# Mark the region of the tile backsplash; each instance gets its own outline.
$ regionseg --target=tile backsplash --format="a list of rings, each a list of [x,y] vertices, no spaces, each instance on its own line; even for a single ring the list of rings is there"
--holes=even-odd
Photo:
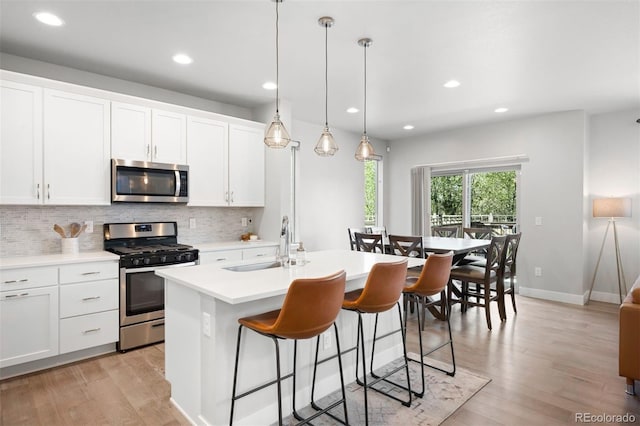
[[[83,223],[86,219],[94,222],[94,233],[84,233],[79,237],[80,251],[103,250],[103,223],[136,222],[173,221],[178,222],[178,239],[179,243],[192,244],[238,240],[242,233],[247,232],[248,228],[242,226],[241,217],[252,218],[251,228],[257,230],[258,226],[256,219],[263,210],[258,208],[205,207],[189,207],[182,205],[148,204],[115,204],[108,206],[0,206],[0,257],[49,254],[61,253],[60,237],[53,230],[53,225],[57,223],[67,230],[72,222]],[[189,221],[192,217],[196,223],[195,229],[189,229]]]

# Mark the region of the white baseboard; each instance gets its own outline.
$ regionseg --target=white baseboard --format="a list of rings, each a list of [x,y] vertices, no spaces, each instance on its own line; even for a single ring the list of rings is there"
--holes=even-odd
[[[588,290],[581,295],[572,294],[524,287],[520,286],[518,294],[524,296],[548,300],[579,305],[585,305],[587,302],[588,294]],[[619,294],[593,291],[591,297],[591,301],[597,301],[616,304],[620,304],[620,299]]]

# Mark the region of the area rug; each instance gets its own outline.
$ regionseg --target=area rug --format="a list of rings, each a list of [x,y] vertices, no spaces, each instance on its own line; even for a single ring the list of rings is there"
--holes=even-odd
[[[462,368],[458,367],[455,376],[451,377],[441,372],[425,367],[425,395],[421,398],[413,398],[411,406],[407,407],[390,398],[372,390],[368,391],[369,415],[369,424],[382,426],[401,425],[438,425],[442,423],[467,401],[492,380]],[[363,388],[354,382],[346,385],[349,423],[353,425],[365,425]],[[420,390],[420,365],[414,361],[409,363],[412,389]],[[380,381],[375,387],[391,392],[406,401],[407,393]],[[329,416],[323,415],[313,421],[313,425],[335,425],[340,424]],[[340,398],[341,392],[337,391],[318,401],[320,406],[326,406]],[[394,382],[406,383],[404,368],[390,377]],[[376,371],[381,374],[401,364],[401,358]],[[343,410],[341,405],[330,412],[343,420]],[[307,416],[314,414],[313,409],[306,407],[300,410],[300,415]],[[298,423],[291,415],[282,422],[288,425]],[[410,353],[408,357],[419,360],[419,355]],[[439,365],[437,361],[428,358],[427,363]]]

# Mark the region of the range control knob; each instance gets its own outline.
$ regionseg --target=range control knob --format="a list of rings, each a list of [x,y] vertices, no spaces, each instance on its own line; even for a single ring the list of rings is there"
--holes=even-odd
[[[160,255],[160,263],[166,263],[167,261],[167,257],[166,255],[162,255],[161,257]]]
[[[187,261],[192,261],[193,259],[193,254],[191,253],[187,253],[186,252],[185,257]]]
[[[131,263],[135,266],[136,266],[140,265],[141,261],[141,259],[137,258],[134,259],[133,258]]]
[[[149,258],[145,258],[144,260],[144,264],[147,265],[149,265],[151,263],[151,259]]]
[[[178,254],[177,256],[176,254],[176,261],[180,262],[183,261],[184,256],[182,254]]]

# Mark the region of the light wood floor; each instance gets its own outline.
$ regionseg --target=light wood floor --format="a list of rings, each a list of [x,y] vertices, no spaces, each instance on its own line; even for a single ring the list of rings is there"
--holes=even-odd
[[[487,331],[483,311],[472,308],[464,315],[454,306],[452,324],[458,366],[488,376],[493,380],[446,421],[444,425],[534,425],[575,424],[575,413],[619,415],[631,412],[640,424],[640,398],[624,395],[625,380],[617,375],[617,305],[594,302],[585,307],[517,297],[519,314],[515,316],[508,306],[508,320],[501,324],[498,320],[497,310],[493,310],[494,330]],[[0,425],[182,425],[187,423],[169,401],[169,385],[163,378],[164,346],[160,344],[121,354],[117,353],[29,375],[0,382]],[[426,339],[434,339],[445,330],[441,322],[431,320],[425,332]],[[409,325],[408,340],[409,350],[417,352],[416,323]],[[437,356],[446,359],[446,350]]]

